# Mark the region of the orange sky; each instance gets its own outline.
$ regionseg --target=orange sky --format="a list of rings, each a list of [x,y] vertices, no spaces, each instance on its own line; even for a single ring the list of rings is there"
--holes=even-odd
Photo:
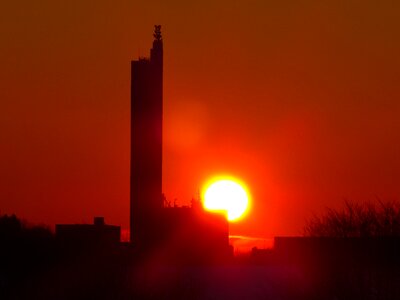
[[[332,1],[328,4],[318,0],[300,1],[214,1],[152,1],[22,0],[1,2],[0,12],[0,213],[14,213],[35,223],[91,222],[93,215],[104,215],[108,222],[128,227],[129,189],[130,60],[149,55],[154,24],[163,24],[164,47],[164,190],[168,198],[186,205],[209,177],[221,173],[229,173],[246,182],[252,193],[253,209],[246,219],[231,226],[231,233],[238,235],[265,236],[301,233],[305,217],[328,206],[340,205],[343,198],[373,200],[378,196],[384,199],[399,199],[400,159],[400,1]]]

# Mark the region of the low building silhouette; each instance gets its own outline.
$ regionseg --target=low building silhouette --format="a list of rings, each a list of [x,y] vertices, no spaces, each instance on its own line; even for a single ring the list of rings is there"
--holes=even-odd
[[[81,247],[86,246],[114,246],[119,245],[120,241],[121,231],[120,226],[111,225],[105,224],[104,217],[95,217],[93,224],[56,224],[55,229],[56,238],[59,242],[63,244],[74,245]]]
[[[380,237],[274,237],[274,252],[283,260],[289,262],[294,262],[309,263],[317,261],[334,263],[336,258],[339,264],[350,264],[357,261],[364,264],[377,263],[384,266],[384,262],[391,264],[400,264],[400,258],[398,254],[400,251],[400,237],[387,237],[384,236]]]

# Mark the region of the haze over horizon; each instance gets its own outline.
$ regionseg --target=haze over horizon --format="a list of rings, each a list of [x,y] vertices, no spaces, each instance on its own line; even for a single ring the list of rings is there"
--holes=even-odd
[[[49,224],[91,222],[93,215],[104,215],[107,222],[128,228],[129,208],[130,61],[150,54],[153,24],[162,24],[164,41],[164,142],[163,189],[168,199],[186,206],[209,178],[222,173],[236,176],[248,185],[253,201],[248,217],[230,225],[232,235],[266,236],[300,234],[305,218],[329,206],[339,206],[345,198],[353,200],[399,199],[400,154],[400,57],[400,20],[398,16],[400,4],[392,1],[348,1],[341,3],[321,3],[315,0],[285,3],[262,1],[205,1],[197,2],[167,1],[121,1],[112,4],[106,1],[24,1],[3,3],[0,12],[0,140],[0,213],[15,213],[31,222]]]

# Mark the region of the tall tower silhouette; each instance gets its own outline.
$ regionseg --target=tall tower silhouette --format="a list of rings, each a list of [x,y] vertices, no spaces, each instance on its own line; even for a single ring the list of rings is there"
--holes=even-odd
[[[131,174],[130,181],[130,242],[141,247],[150,246],[157,238],[161,231],[160,227],[162,223],[160,219],[163,207],[162,190],[162,132],[163,110],[163,44],[160,25],[155,25],[153,46],[150,52],[150,58],[140,58],[131,62],[131,161],[130,170]]]
[[[189,260],[203,260],[219,256],[226,256],[229,251],[229,229],[227,221],[224,215],[214,214],[204,211],[199,203],[190,207],[164,207],[162,192],[162,140],[163,106],[163,43],[160,25],[155,26],[153,46],[150,51],[150,58],[140,58],[131,62],[131,159],[130,198],[130,239],[135,248],[150,254],[156,249],[161,250],[166,257],[180,261]]]

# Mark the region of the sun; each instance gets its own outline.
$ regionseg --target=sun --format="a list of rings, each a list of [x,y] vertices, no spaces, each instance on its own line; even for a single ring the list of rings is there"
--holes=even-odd
[[[226,211],[228,221],[234,222],[242,218],[249,208],[249,193],[245,185],[235,178],[229,177],[219,177],[213,179],[207,184],[205,186],[203,190],[203,205],[206,210],[211,211]]]

